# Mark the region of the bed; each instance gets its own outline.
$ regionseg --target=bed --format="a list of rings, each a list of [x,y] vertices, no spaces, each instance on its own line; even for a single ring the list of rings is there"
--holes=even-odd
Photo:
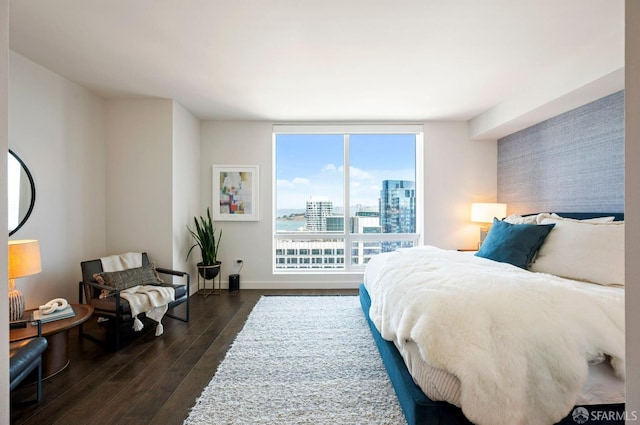
[[[622,214],[557,213],[510,217],[495,224],[485,242],[491,255],[499,257],[501,261],[464,252],[447,251],[432,247],[419,247],[377,256],[368,265],[360,292],[361,304],[408,423],[413,424],[479,425],[524,424],[624,424],[624,225]],[[540,232],[546,227],[547,234],[535,243],[518,239],[515,247],[501,229]],[[524,244],[526,255],[508,263],[500,257],[520,249]]]

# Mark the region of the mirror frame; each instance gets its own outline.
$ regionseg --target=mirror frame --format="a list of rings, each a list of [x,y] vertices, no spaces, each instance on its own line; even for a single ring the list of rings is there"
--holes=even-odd
[[[9,236],[11,236],[17,232],[25,223],[30,216],[33,210],[35,204],[36,194],[35,185],[33,177],[30,171],[21,158],[17,155],[10,148],[8,151],[19,163],[27,176],[28,177],[31,191],[31,199],[29,207],[25,215],[15,228],[9,231]]]

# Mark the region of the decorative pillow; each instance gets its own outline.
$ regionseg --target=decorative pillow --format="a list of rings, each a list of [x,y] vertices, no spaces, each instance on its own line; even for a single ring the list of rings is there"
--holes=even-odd
[[[562,220],[578,222],[599,223],[609,223],[614,221],[615,217],[611,216],[591,218],[582,220],[562,217],[554,213],[541,213],[536,216],[536,223],[541,225],[543,221],[548,218],[552,218],[558,220]]]
[[[580,220],[569,218],[562,217],[555,213],[540,213],[536,215],[529,215],[523,216],[516,214],[512,214],[502,220],[512,224],[541,224],[543,219],[549,218],[553,218],[565,220],[581,221],[599,223],[604,223],[613,222],[615,218],[612,216],[602,217]]]
[[[511,224],[537,224],[536,221],[537,216],[535,215],[522,216],[517,214],[512,214],[502,220],[504,221]]]
[[[553,228],[554,224],[537,225],[535,224],[513,224],[503,221],[494,218],[493,225],[479,250],[475,255],[481,257],[490,259],[495,261],[509,263],[521,268],[527,268],[537,251]]]
[[[542,220],[546,224],[556,224],[554,230],[541,247],[535,260],[530,267],[531,271],[548,273],[571,279],[591,282],[606,285],[624,285],[624,231],[624,222],[598,223],[549,218]]]
[[[163,283],[155,269],[155,264],[153,263],[141,267],[128,269],[122,271],[108,272],[102,272],[93,275],[94,279],[100,284],[112,287],[119,290],[127,289],[138,285],[157,284]],[[103,298],[114,295],[114,292],[109,290],[102,290],[99,298]]]

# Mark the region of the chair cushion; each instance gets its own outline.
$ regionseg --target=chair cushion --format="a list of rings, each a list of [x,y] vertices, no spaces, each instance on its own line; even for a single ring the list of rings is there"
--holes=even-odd
[[[90,304],[94,309],[95,313],[106,312],[113,314],[115,314],[116,310],[116,301],[115,297],[108,297],[104,298],[94,298],[90,300]],[[120,300],[120,314],[129,314],[130,312],[129,302],[122,298]]]
[[[175,288],[174,289],[175,293],[175,300],[177,300],[185,296],[187,291],[187,286],[184,284],[175,284],[163,283],[162,286]]]
[[[115,297],[110,296],[105,298],[94,298],[89,301],[91,305],[97,313],[102,312],[115,313],[116,309],[116,302]],[[175,290],[175,300],[177,301],[186,296],[187,289],[186,285],[163,283],[160,286],[171,287]],[[131,313],[130,307],[128,301],[123,298],[120,298],[120,314],[127,315]],[[123,320],[128,320],[128,318],[124,316]]]
[[[121,290],[140,285],[155,284],[160,284],[164,283],[160,278],[155,268],[155,264],[153,263],[140,267],[128,269],[121,271],[96,273],[93,277],[98,283]],[[114,291],[103,290],[99,298],[105,298],[114,295]]]

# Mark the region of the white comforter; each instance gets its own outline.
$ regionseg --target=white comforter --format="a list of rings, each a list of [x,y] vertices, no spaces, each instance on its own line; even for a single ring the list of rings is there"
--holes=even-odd
[[[589,361],[609,355],[616,374],[624,378],[624,290],[572,281],[545,274],[529,272],[507,264],[495,262],[461,252],[440,250],[434,247],[416,247],[384,255],[384,260],[376,264],[378,271],[372,280],[367,272],[365,283],[372,300],[370,316],[384,339],[397,341],[414,340],[420,348],[420,353],[425,361],[458,377],[461,387],[460,407],[469,419],[479,425],[548,425],[558,422],[570,412],[587,377]]]

